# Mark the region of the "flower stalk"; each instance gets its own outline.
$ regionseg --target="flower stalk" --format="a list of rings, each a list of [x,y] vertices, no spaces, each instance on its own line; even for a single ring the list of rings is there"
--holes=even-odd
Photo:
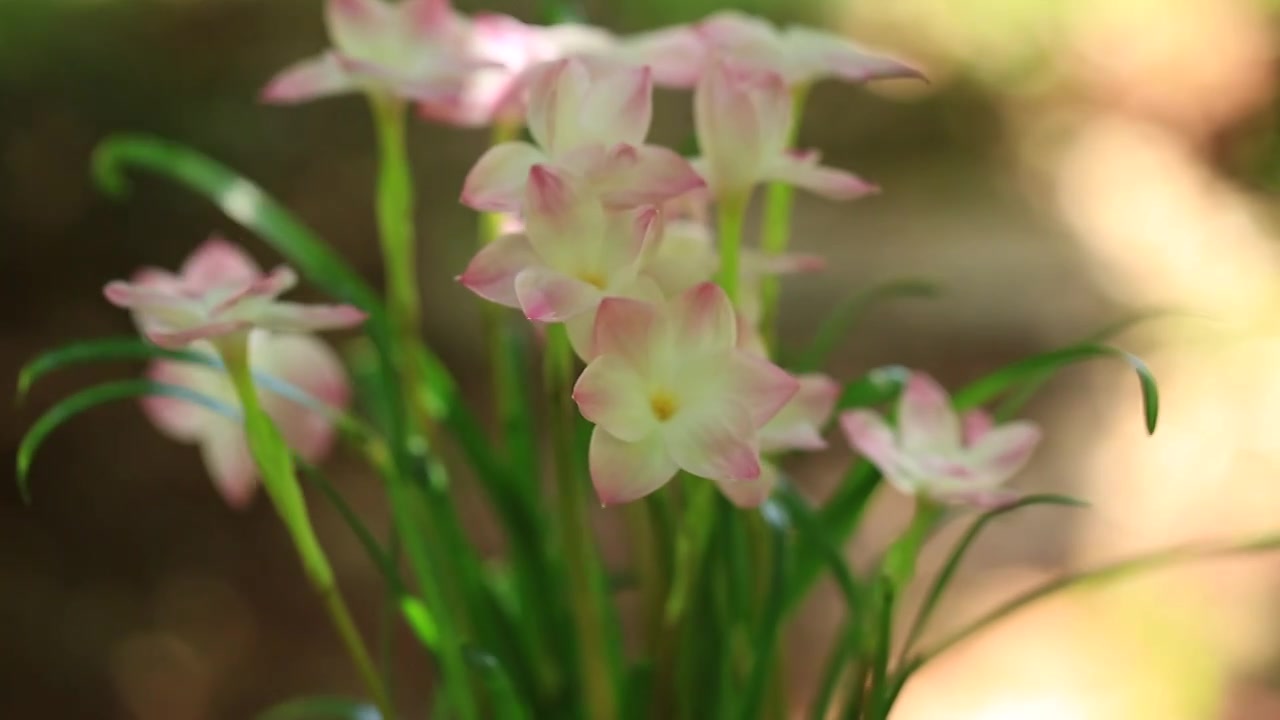
[[[740,293],[741,267],[740,254],[745,216],[749,200],[749,193],[733,193],[720,198],[717,204],[720,265],[717,281],[724,290],[730,301],[736,303]]]
[[[766,255],[779,256],[787,252],[791,233],[791,220],[795,188],[788,182],[775,181],[767,185],[762,220],[761,248]],[[776,276],[766,275],[761,284],[761,303],[762,311],[760,330],[767,347],[776,348],[778,301],[780,294],[780,282]],[[787,132],[787,148],[795,147],[809,90],[808,85],[798,85],[792,88],[792,105],[791,124]]]

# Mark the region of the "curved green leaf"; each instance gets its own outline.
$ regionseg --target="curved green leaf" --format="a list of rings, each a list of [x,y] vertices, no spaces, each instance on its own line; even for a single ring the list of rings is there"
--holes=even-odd
[[[840,547],[832,537],[818,515],[788,482],[781,482],[775,496],[785,507],[797,533],[797,550],[806,547],[816,551],[818,557],[829,569],[844,599],[849,617],[857,617],[860,597],[859,583],[850,571]],[[792,595],[787,599],[792,602],[800,596]]]
[[[491,654],[475,648],[466,648],[465,655],[468,663],[479,671],[480,678],[484,682],[495,720],[528,720],[529,716],[525,704],[518,697],[509,675],[499,659]]]
[[[19,490],[25,502],[30,502],[28,472],[35,454],[48,436],[64,423],[84,412],[100,405],[119,400],[147,396],[163,396],[188,401],[239,422],[240,414],[238,410],[220,401],[182,386],[158,383],[143,379],[131,379],[103,384],[79,392],[53,406],[36,421],[24,436],[20,444],[17,456],[17,477]]]
[[[1034,382],[1046,373],[1080,361],[1103,357],[1117,358],[1125,361],[1133,368],[1138,377],[1143,396],[1145,424],[1148,432],[1154,432],[1158,418],[1159,404],[1158,388],[1154,377],[1144,362],[1134,355],[1110,346],[1086,343],[1039,355],[1014,363],[970,384],[956,393],[954,399],[956,406],[962,410],[974,408],[988,403],[997,397],[1024,382]]]
[[[140,135],[117,135],[104,140],[95,151],[93,158],[93,173],[100,187],[113,196],[123,196],[131,189],[126,170],[133,168],[146,170],[175,180],[211,200],[230,218],[258,234],[284,256],[311,282],[336,297],[359,307],[374,316],[382,316],[382,308],[378,294],[307,227],[257,185],[212,159],[186,146],[159,138]]]
[[[916,279],[901,279],[861,290],[836,305],[823,320],[809,346],[791,365],[794,372],[813,372],[819,370],[842,340],[848,336],[852,328],[876,304],[885,300],[903,298],[932,298],[940,294],[940,288],[934,283]]]
[[[296,699],[284,702],[258,715],[255,720],[380,720],[381,716],[374,705],[365,701],[355,699],[338,697],[311,697]]]
[[[744,688],[738,717],[744,720],[754,720],[760,716],[769,682],[768,676],[773,666],[786,604],[789,567],[789,557],[786,539],[792,523],[785,507],[773,498],[761,505],[760,513],[770,531],[771,545],[771,555],[774,559],[762,620],[755,631],[751,670]]]
[[[946,562],[931,586],[906,638],[902,651],[904,658],[908,653],[925,629],[928,622],[940,601],[944,592],[952,580],[968,550],[988,524],[995,519],[1025,507],[1040,505],[1056,505],[1070,507],[1089,507],[1087,502],[1067,496],[1059,495],[1034,495],[1025,497],[1012,504],[983,513],[972,524],[956,545]]]
[[[876,406],[895,400],[905,386],[912,372],[909,368],[899,365],[888,365],[875,368],[859,379],[846,383],[838,400],[833,418],[840,412],[851,409]]]

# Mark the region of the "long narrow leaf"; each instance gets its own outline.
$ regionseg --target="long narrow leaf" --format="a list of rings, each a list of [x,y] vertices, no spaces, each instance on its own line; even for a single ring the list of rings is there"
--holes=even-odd
[[[857,617],[860,598],[859,584],[850,571],[840,547],[828,532],[821,520],[789,483],[782,483],[775,495],[784,506],[797,532],[796,545],[798,552],[804,547],[813,550],[831,573],[844,599],[848,616],[852,618]],[[795,602],[800,596],[791,593],[788,597],[788,602]]]
[[[258,715],[256,720],[380,720],[380,715],[375,706],[365,701],[355,699],[338,697],[311,697],[296,699],[284,702]]]
[[[1143,397],[1145,426],[1149,432],[1154,432],[1157,423],[1159,407],[1159,394],[1155,378],[1142,360],[1131,354],[1110,346],[1086,343],[1043,354],[1014,363],[971,384],[957,392],[954,397],[955,405],[961,409],[970,409],[983,405],[1024,382],[1035,381],[1046,373],[1083,360],[1108,357],[1121,359],[1129,364],[1138,376]]]
[[[480,676],[485,685],[495,720],[527,720],[529,716],[525,706],[529,704],[518,697],[509,675],[498,658],[490,654],[470,647],[466,652],[466,658],[471,665],[480,671]]]
[[[772,542],[771,555],[774,559],[763,617],[755,633],[751,671],[745,687],[738,717],[742,720],[756,720],[761,717],[766,691],[769,685],[768,676],[774,664],[787,595],[789,555],[787,545],[787,538],[790,527],[790,519],[786,510],[780,503],[771,499],[762,506],[760,512],[769,530]]]
[[[1056,505],[1068,507],[1087,507],[1088,503],[1072,497],[1059,495],[1036,495],[1025,497],[1010,505],[989,511],[979,516],[972,524],[953,549],[948,559],[932,584],[906,638],[902,651],[904,658],[926,628],[927,624],[969,549],[988,524],[997,518],[1023,508],[1038,505]]]
[[[917,279],[901,279],[862,290],[844,300],[831,310],[821,324],[809,346],[791,366],[797,372],[813,372],[819,370],[842,340],[850,334],[854,325],[876,304],[885,300],[901,298],[925,298],[936,297],[940,290],[936,284]]]
[[[835,543],[840,543],[852,533],[859,523],[875,491],[880,485],[880,474],[869,462],[858,461],[847,472],[834,496],[818,513],[827,535]],[[795,558],[787,607],[794,608],[820,575],[824,565],[824,558],[819,553],[801,553]]]
[[[107,403],[120,400],[148,396],[161,396],[184,400],[195,404],[239,422],[240,414],[238,410],[220,401],[182,386],[154,382],[143,379],[131,379],[102,384],[79,392],[59,402],[43,414],[31,427],[24,436],[20,444],[17,456],[17,479],[20,492],[25,502],[30,502],[30,491],[28,483],[28,473],[35,454],[50,434],[66,422],[86,411]]]

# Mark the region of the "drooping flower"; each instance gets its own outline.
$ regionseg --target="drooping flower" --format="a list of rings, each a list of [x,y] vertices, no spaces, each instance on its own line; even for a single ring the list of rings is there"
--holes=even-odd
[[[663,486],[679,469],[717,482],[750,482],[760,478],[759,432],[797,392],[797,381],[782,369],[737,347],[737,321],[730,301],[718,286],[704,282],[663,305],[623,298],[606,298],[601,304],[595,324],[595,355],[575,385],[573,396],[582,414],[596,425],[590,442],[589,463],[593,482],[602,504],[617,504],[637,499]]]
[[[104,295],[113,304],[131,310],[141,332],[154,344],[168,348],[181,348],[195,341],[243,334],[254,328],[280,332],[304,332],[351,327],[362,323],[366,314],[350,305],[303,304],[277,300],[279,296],[297,283],[297,275],[284,265],[264,275],[253,260],[239,248],[216,236],[210,238],[188,257],[178,274],[155,268],[146,268],[138,272],[130,282],[112,281],[105,286]]]
[[[458,280],[481,297],[507,306],[520,308],[531,321],[542,322],[566,322],[576,351],[587,358],[597,308],[606,296],[658,299],[661,294],[638,274],[647,249],[662,232],[661,214],[654,206],[629,210],[606,210],[583,181],[540,164],[530,169],[523,233],[504,235],[480,250]]]
[[[231,507],[244,508],[252,498],[259,478],[240,423],[203,407],[178,399],[151,395],[141,401],[144,412],[161,433],[180,442],[199,445],[205,467],[221,495]],[[286,382],[333,409],[344,409],[350,401],[349,383],[338,356],[328,345],[309,335],[280,335],[254,330],[249,337],[252,370]],[[332,424],[323,414],[259,388],[260,405],[277,424],[288,446],[307,462],[317,462],[330,452],[335,432]],[[234,408],[240,407],[234,388],[224,371],[187,363],[156,361],[148,368],[148,377],[153,381],[186,387]],[[198,341],[194,349],[213,353],[213,347]]]
[[[850,173],[820,165],[820,154],[816,151],[794,151],[787,149],[793,112],[791,96],[781,74],[744,70],[723,62],[716,62],[704,72],[695,90],[694,117],[701,157],[696,164],[717,200],[744,198],[757,184],[767,181],[785,182],[832,199],[847,200],[875,192],[875,186]]]
[[[472,17],[466,52],[478,65],[465,75],[458,93],[454,96],[419,103],[420,112],[426,118],[465,127],[476,127],[496,124],[523,125],[527,109],[527,96],[524,79],[527,72],[536,65],[579,54],[609,54],[617,41],[607,31],[591,26],[571,23],[548,26],[529,25],[507,15],[484,13]]]
[[[654,61],[673,70],[662,75],[666,83],[676,87],[691,87],[718,62],[725,62],[750,71],[777,73],[790,88],[828,78],[859,83],[877,79],[894,78],[924,78],[921,72],[896,59],[873,52],[839,35],[800,26],[790,26],[780,30],[766,21],[737,11],[721,11],[693,25],[669,28],[649,34],[643,47]],[[673,72],[683,67],[683,73]]]
[[[536,145],[523,142],[504,142],[489,149],[470,171],[464,183],[462,202],[473,209],[492,211],[518,211],[532,166],[543,163],[587,181],[605,204],[614,208],[656,204],[705,184],[685,159],[668,148],[644,144],[652,116],[652,71],[599,58],[568,58],[534,68],[528,75],[529,110],[528,127]]]
[[[1016,421],[996,426],[988,415],[980,411],[960,417],[945,390],[927,374],[915,372],[911,376],[898,402],[896,430],[876,413],[864,410],[848,411],[841,416],[840,423],[851,445],[880,469],[886,480],[908,495],[922,495],[941,502],[986,507],[1000,506],[1017,498],[1017,493],[1003,488],[1003,484],[1025,465],[1040,439],[1040,430],[1030,421]]]
[[[358,91],[377,90],[410,101],[439,101],[458,96],[469,73],[491,64],[470,54],[471,31],[467,20],[452,9],[448,0],[403,0],[395,4],[380,0],[327,0],[325,19],[334,47],[316,57],[301,61],[287,68],[274,77],[263,90],[262,99],[269,103],[289,104]]]

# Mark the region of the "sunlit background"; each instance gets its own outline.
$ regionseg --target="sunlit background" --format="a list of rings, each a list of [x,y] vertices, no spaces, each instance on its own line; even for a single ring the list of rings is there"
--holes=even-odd
[[[804,341],[826,308],[854,289],[904,277],[933,279],[946,289],[940,301],[909,300],[877,310],[847,342],[834,366],[845,377],[894,361],[958,384],[1021,356],[1079,339],[1115,320],[1154,308],[1176,313],[1138,326],[1117,341],[1151,361],[1165,400],[1156,437],[1144,436],[1136,383],[1123,367],[1101,364],[1064,373],[1030,407],[1048,437],[1020,488],[1076,494],[1094,503],[1092,510],[1032,509],[1003,522],[981,541],[935,629],[955,628],[1021,588],[1070,569],[1189,539],[1235,537],[1280,526],[1280,264],[1274,194],[1280,187],[1276,61],[1280,10],[1265,0],[771,0],[737,7],[829,27],[917,62],[933,82],[818,87],[803,127],[802,142],[883,185],[884,195],[843,206],[807,199],[798,208],[795,245],[830,257],[830,271],[787,288],[784,337]],[[375,161],[365,108],[352,97],[292,108],[261,107],[256,92],[276,69],[324,45],[319,0],[3,0],[0,5],[0,253],[4,270],[0,357],[9,377],[36,351],[76,338],[129,332],[127,317],[101,300],[100,285],[143,264],[174,265],[215,227],[267,254],[202,201],[162,182],[141,181],[130,203],[112,203],[93,190],[86,174],[91,147],[113,131],[143,131],[189,143],[255,178],[295,210],[371,278],[379,274],[370,193]],[[33,507],[23,508],[11,483],[0,485],[0,719],[238,720],[293,694],[359,694],[356,682],[265,502],[240,515],[224,507],[203,475],[195,450],[162,440],[131,405],[101,409],[59,432],[36,461]],[[1263,720],[1280,717],[1280,557],[1207,564],[1041,603],[949,654],[909,684],[893,720]],[[423,125],[411,137],[419,183],[429,337],[477,396],[483,394],[476,304],[452,281],[470,251],[473,217],[455,202],[463,172],[485,146],[484,134]],[[788,675],[799,717],[840,616],[835,593],[823,587],[793,624]],[[622,31],[692,20],[727,3],[710,0],[596,0],[580,8],[586,19]],[[374,618],[380,599],[376,575],[333,513],[319,508],[317,521],[361,616]],[[4,446],[11,456],[23,428],[54,398],[125,368],[93,368],[50,380],[3,423]],[[904,519],[906,503],[886,495],[849,553],[868,562]],[[380,490],[352,458],[338,457],[333,470],[357,507],[381,524]],[[795,467],[797,480],[815,498],[829,491],[850,457],[839,447]],[[655,136],[679,146],[690,133],[688,97],[661,96]],[[397,693],[422,704],[427,665],[405,642]],[[496,2],[486,8],[537,20],[536,4]],[[953,526],[927,554],[925,572],[936,566]]]

